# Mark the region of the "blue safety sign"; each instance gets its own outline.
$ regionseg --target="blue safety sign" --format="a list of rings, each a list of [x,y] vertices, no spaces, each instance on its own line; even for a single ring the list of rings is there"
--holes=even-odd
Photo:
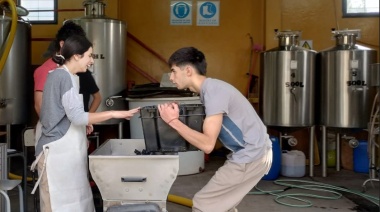
[[[206,2],[202,4],[201,5],[199,9],[199,14],[204,18],[211,18],[216,15],[217,9],[214,3],[210,2]]]
[[[220,7],[220,1],[198,1],[197,4],[197,25],[200,26],[219,26],[219,17],[220,11],[219,13]]]
[[[189,5],[183,2],[179,2],[175,4],[174,3],[173,10],[173,15],[174,13],[175,17],[180,18],[184,18],[188,16],[190,12],[190,8]]]
[[[192,9],[192,2],[190,1],[171,1],[170,7],[171,5],[170,14],[170,24],[173,25],[191,25],[192,23],[192,17],[191,13]]]

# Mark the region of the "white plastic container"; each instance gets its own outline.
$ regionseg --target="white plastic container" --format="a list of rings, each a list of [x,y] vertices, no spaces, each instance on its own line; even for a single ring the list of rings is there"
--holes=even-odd
[[[305,166],[306,162],[305,155],[302,151],[294,150],[290,151],[283,151],[282,154],[282,160],[281,175],[288,177],[303,177],[305,174]]]
[[[136,155],[135,150],[141,151],[146,148],[144,139],[109,139],[100,146],[99,148],[89,155],[89,166],[91,174],[100,191],[103,201],[103,205],[104,211],[113,206],[128,204],[135,204],[154,203],[158,205],[162,211],[166,211],[166,201],[171,187],[177,176],[179,168],[179,155]]]

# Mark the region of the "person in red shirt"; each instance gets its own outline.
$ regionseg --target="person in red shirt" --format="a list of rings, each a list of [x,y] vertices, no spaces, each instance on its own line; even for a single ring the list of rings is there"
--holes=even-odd
[[[48,73],[56,69],[58,65],[50,58],[61,51],[60,50],[66,39],[71,36],[74,35],[86,36],[86,34],[80,25],[78,25],[71,21],[66,21],[62,27],[58,31],[54,40],[49,47],[47,52],[43,56],[51,57],[35,70],[34,75],[34,107],[36,112],[39,118],[41,108],[44,85],[46,81]],[[86,71],[88,72],[78,75],[80,80],[80,93],[83,94],[84,100],[85,111],[91,112],[95,112],[99,106],[101,102],[101,96],[99,90],[89,70]],[[92,96],[92,100],[91,104],[89,104],[90,95]]]

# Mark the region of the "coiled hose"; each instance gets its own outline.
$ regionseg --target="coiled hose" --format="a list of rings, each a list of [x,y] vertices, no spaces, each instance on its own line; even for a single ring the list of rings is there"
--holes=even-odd
[[[288,187],[287,188],[280,190],[266,191],[262,190],[255,186],[256,192],[252,191],[247,194],[268,194],[276,196],[275,201],[276,202],[283,205],[302,208],[306,207],[310,207],[313,205],[311,201],[300,198],[298,197],[310,197],[322,199],[328,199],[333,200],[341,198],[342,196],[341,192],[345,192],[357,195],[366,199],[378,206],[379,206],[379,198],[374,196],[368,195],[358,191],[355,191],[335,186],[323,183],[311,181],[299,180],[278,180],[274,181],[274,185],[275,184]],[[301,193],[279,194],[291,188],[296,188],[315,191],[330,193],[332,195],[325,196],[307,193]],[[290,204],[281,200],[285,198],[289,198],[304,203],[302,204]]]

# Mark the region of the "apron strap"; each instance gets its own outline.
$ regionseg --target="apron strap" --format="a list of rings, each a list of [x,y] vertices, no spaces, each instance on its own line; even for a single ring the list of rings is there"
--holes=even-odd
[[[32,163],[31,168],[32,171],[34,172],[37,165],[43,154],[45,154],[45,156],[43,166],[41,173],[39,173],[39,176],[37,182],[36,182],[32,191],[31,194],[34,194],[37,188],[38,187],[43,175],[45,171],[47,158],[48,156],[49,151],[49,147],[44,147],[44,151],[43,151],[37,156],[36,160]]]
[[[265,174],[268,174],[269,173],[273,160],[272,162],[273,158],[273,153],[271,149],[269,149],[266,154],[264,163],[266,166],[265,170]]]
[[[266,137],[266,141],[268,145],[266,146],[266,150],[264,151],[266,151],[265,155],[266,155],[264,158],[264,163],[266,166],[265,170],[265,174],[268,174],[272,165],[273,159],[272,145],[272,141],[270,139],[268,134]]]

